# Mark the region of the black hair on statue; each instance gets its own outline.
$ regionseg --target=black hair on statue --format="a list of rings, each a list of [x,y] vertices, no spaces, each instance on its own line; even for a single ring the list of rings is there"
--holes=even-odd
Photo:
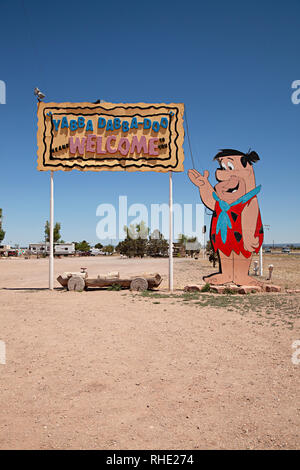
[[[251,149],[249,149],[248,153],[245,153],[237,150],[231,149],[222,149],[215,155],[214,160],[217,160],[222,157],[235,156],[240,156],[243,167],[246,167],[247,163],[251,165],[261,159],[255,151],[251,151]]]

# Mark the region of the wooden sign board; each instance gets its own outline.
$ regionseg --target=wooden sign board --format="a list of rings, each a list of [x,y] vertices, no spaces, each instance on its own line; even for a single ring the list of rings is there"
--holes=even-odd
[[[40,102],[38,106],[38,170],[42,171],[55,170],[69,171],[74,169],[84,171],[153,171],[162,172],[173,171],[178,172],[184,170],[183,163],[184,159],[183,146],[184,135],[183,122],[184,104],[151,104],[139,103],[135,104],[91,103],[48,103]]]

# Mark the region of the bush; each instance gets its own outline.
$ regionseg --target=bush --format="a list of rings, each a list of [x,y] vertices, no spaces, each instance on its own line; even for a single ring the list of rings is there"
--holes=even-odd
[[[210,292],[211,288],[210,290],[210,284],[206,283],[201,289],[201,292]]]
[[[114,291],[120,291],[122,288],[123,287],[119,284],[115,283],[114,285],[113,283],[111,287],[110,285],[107,289],[107,290]]]
[[[225,287],[224,292],[224,294],[230,295],[234,294],[234,292],[231,288],[227,287]]]

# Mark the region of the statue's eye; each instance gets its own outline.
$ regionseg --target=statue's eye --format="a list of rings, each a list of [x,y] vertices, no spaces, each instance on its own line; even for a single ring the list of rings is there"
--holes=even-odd
[[[220,164],[221,165],[221,169],[226,170],[227,170],[226,164],[222,161]]]
[[[230,162],[228,162],[227,165],[230,170],[234,170],[234,165]]]

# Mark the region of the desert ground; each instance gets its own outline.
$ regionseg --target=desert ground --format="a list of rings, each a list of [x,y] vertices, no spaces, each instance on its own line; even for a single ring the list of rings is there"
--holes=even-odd
[[[174,275],[175,289],[172,295],[167,290],[168,259],[122,259],[118,257],[66,258],[55,260],[55,275],[88,267],[89,276],[116,270],[122,275],[157,271],[165,278],[158,292],[137,292],[94,289],[86,292],[66,292],[56,283],[53,293],[48,290],[48,261],[44,259],[0,259],[0,340],[6,344],[6,364],[0,364],[0,449],[299,449],[299,380],[300,366],[292,362],[293,342],[300,339],[299,323],[300,293],[286,293],[286,288],[300,288],[300,256],[286,255],[264,255],[265,275],[269,263],[274,264],[273,283],[282,286],[282,293],[240,294],[183,293],[182,288],[187,284],[201,282],[202,276],[214,271],[207,259],[174,259]]]

